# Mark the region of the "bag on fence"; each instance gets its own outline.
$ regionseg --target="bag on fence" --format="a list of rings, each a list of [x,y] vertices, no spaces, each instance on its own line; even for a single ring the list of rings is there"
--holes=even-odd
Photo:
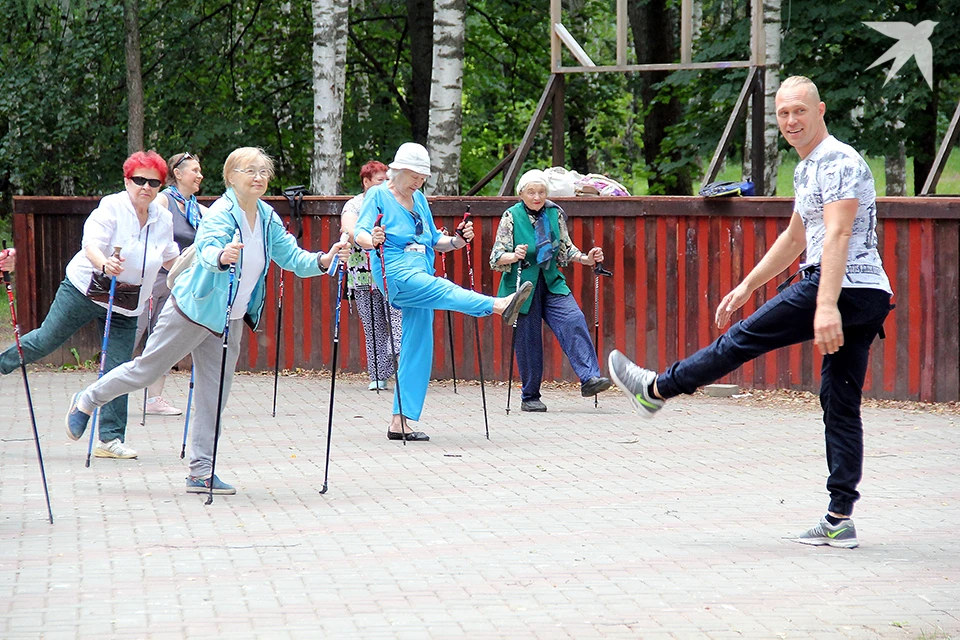
[[[709,197],[732,196],[750,196],[754,195],[754,184],[750,181],[737,182],[729,181],[714,182],[704,186],[698,192],[700,196]]]
[[[575,185],[575,191],[577,196],[589,196],[593,195],[606,196],[630,196],[629,192],[623,185],[609,177],[599,174],[588,174],[578,179]]]
[[[544,170],[544,173],[547,179],[548,194],[552,197],[571,197],[576,195],[576,183],[582,176],[575,171],[569,171],[562,167],[551,167]]]

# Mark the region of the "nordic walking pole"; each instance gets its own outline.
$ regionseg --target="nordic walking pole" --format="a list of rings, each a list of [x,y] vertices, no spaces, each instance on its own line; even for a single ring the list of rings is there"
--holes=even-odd
[[[389,307],[389,298],[385,262],[384,249],[385,239],[376,249],[380,258],[383,284],[384,310],[388,326],[391,348],[395,371],[395,392],[400,413],[401,431],[404,447],[406,444],[406,419],[403,413],[402,404],[402,398],[399,380],[399,363],[396,346],[394,338],[393,325]],[[383,214],[380,210],[374,226],[381,226]]]
[[[185,415],[185,422],[183,432],[182,446],[180,454],[180,459],[184,459],[189,423],[194,388],[195,374],[195,369],[192,363],[191,368],[191,377],[189,385],[188,400]]]
[[[148,320],[145,332],[147,341],[149,338],[151,329],[150,328],[152,321],[154,296],[152,294],[148,303]],[[143,400],[141,426],[145,426],[148,395],[148,388],[145,386],[143,394]]]
[[[512,329],[511,349],[509,362],[508,389],[506,408],[506,414],[509,415],[513,375],[513,364],[515,355],[516,339],[516,333],[519,317],[519,313],[513,324]],[[526,260],[521,259],[517,263],[516,291],[520,290],[522,267]]]
[[[279,266],[279,288],[275,360],[274,385],[272,411],[272,417],[276,417],[281,339],[282,333],[282,320],[284,285],[284,271]],[[297,222],[298,232],[294,235],[298,241],[302,238],[303,232],[302,214],[301,210],[303,197],[307,193],[302,184],[284,189],[283,195],[287,198],[290,209],[290,219],[285,228],[289,231],[290,223]]]
[[[337,284],[338,289],[333,340],[333,349],[331,373],[331,385],[328,414],[328,426],[324,481],[320,494],[325,494],[328,489],[328,477],[330,458],[335,392],[336,376],[338,361],[339,331],[340,325],[340,314],[342,298],[345,264],[339,268]]]
[[[223,398],[225,375],[225,369],[228,352],[230,319],[233,302],[233,295],[235,280],[239,286],[236,266],[236,262],[230,263],[228,291],[222,346],[222,353],[216,418],[215,422],[214,445],[212,458],[209,491],[206,505],[213,504],[215,469],[218,447],[218,443],[221,427]],[[234,242],[239,241],[240,234],[238,229],[234,235]]]
[[[450,345],[451,363],[451,369],[453,380],[453,388],[455,395],[457,392],[457,383],[455,365],[455,353],[453,329],[452,314],[451,310],[446,310],[446,319]],[[445,252],[441,252],[440,254],[444,280],[448,278],[445,257]],[[439,230],[446,236],[446,228]]]
[[[98,375],[98,379],[104,375],[110,329],[111,325],[113,303],[114,303],[116,284],[116,276],[112,276],[106,313],[105,324]],[[94,410],[92,421],[93,427],[91,428],[85,465],[86,469],[90,466],[94,435],[99,432],[100,409],[99,407]],[[120,256],[121,247],[115,246],[112,257],[119,258]]]
[[[602,266],[602,262],[596,262],[593,268],[595,278],[594,297],[595,345],[597,352],[598,362],[600,359],[599,326],[599,283],[601,275],[609,277],[613,275],[611,271],[607,270]],[[598,394],[594,394],[594,406],[598,409]]]
[[[486,437],[489,441],[489,428],[482,363],[481,344],[479,318],[474,316],[476,332],[477,360],[483,408]],[[468,256],[468,268],[471,290],[476,291],[474,276],[473,259],[473,247],[472,242],[468,242],[469,249]],[[469,204],[468,203],[461,223],[466,223],[471,217]],[[455,232],[466,240],[461,230],[458,228]]]
[[[371,327],[371,340],[373,343],[373,352],[374,362],[373,364],[376,392],[378,396],[380,393],[380,376],[376,337],[376,322],[374,312],[374,307],[373,296],[375,289],[372,278],[372,269],[371,271],[371,279],[369,295],[369,308]]]
[[[282,331],[282,322],[283,300],[284,286],[283,277],[284,273],[282,267],[279,270],[279,290],[277,320],[277,333],[275,343],[276,343],[275,360],[274,383],[273,394],[272,417],[276,417],[276,412],[278,385],[280,354],[280,347]]]
[[[53,525],[53,518],[47,483],[36,421],[23,353],[20,341],[20,331],[16,313],[13,291],[9,271],[2,271],[2,277],[6,289],[19,359],[33,432],[44,492],[48,509],[49,522]],[[7,243],[3,240],[3,259],[7,254]]]

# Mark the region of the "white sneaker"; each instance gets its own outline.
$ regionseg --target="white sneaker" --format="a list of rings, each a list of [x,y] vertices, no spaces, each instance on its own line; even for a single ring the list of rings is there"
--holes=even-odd
[[[151,415],[174,416],[182,415],[182,410],[171,405],[162,396],[157,396],[153,398],[148,398],[146,405],[146,414]]]
[[[118,439],[114,439],[107,443],[99,441],[93,452],[94,456],[100,458],[129,459],[137,458],[138,454],[137,451],[127,446]]]

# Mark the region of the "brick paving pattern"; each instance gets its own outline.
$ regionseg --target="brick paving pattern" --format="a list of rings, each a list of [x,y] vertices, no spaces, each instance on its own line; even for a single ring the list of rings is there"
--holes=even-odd
[[[365,379],[338,379],[329,491],[322,496],[329,378],[281,378],[278,418],[271,418],[272,376],[238,375],[226,414],[217,475],[238,488],[237,496],[217,496],[213,505],[184,491],[185,464],[179,458],[183,419],[152,416],[140,427],[139,396],[132,398],[127,440],[141,455],[130,461],[96,459],[85,469],[86,439],[71,444],[64,433],[63,416],[70,394],[95,378],[95,373],[36,371],[30,377],[56,523],[49,525],[20,375],[0,376],[0,637],[5,638],[799,638],[960,638],[960,416],[865,408],[867,461],[856,518],[861,547],[854,550],[806,547],[789,539],[817,522],[826,504],[822,427],[816,407],[697,397],[671,401],[654,420],[640,420],[617,391],[602,394],[599,410],[573,390],[546,390],[547,414],[520,413],[518,392],[510,416],[503,414],[506,386],[487,385],[491,440],[485,440],[478,386],[433,384],[419,428],[432,435],[429,443],[388,442],[384,436],[393,395],[368,392]],[[188,377],[174,373],[167,383],[168,398],[183,407]]]

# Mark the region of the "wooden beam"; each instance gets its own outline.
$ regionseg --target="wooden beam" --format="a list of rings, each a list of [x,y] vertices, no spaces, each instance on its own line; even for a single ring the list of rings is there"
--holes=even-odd
[[[562,66],[562,61],[559,36],[551,29],[550,41],[551,57],[551,73]],[[561,0],[551,0],[550,9],[550,24],[556,24],[561,22],[562,14]]]
[[[520,170],[533,143],[534,135],[542,122],[549,107],[559,81],[558,74],[551,74],[528,126],[510,166],[505,176],[498,195],[502,196],[514,194],[514,184],[519,176]]]
[[[960,102],[958,104],[952,119],[938,150],[936,157],[919,195],[924,196],[936,193],[936,188],[947,160],[957,140],[960,129],[957,124],[960,123]]]
[[[597,66],[576,40],[563,25],[562,23],[558,22],[554,24],[554,32],[567,47],[578,61],[584,66],[589,68]]]
[[[563,75],[556,74],[556,86],[552,100],[552,107],[551,111],[552,121],[551,125],[552,141],[552,162],[553,166],[564,166],[565,162],[565,79]]]
[[[681,70],[726,70],[738,68],[748,68],[754,65],[748,60],[742,61],[696,62],[687,64],[675,63],[658,63],[627,65],[570,66],[554,68],[554,73],[587,73],[610,72],[635,72],[666,71],[671,72]]]
[[[751,0],[751,17],[752,35],[751,40],[752,54],[751,59],[753,64],[759,66],[766,64],[765,57],[766,50],[765,45],[764,13],[763,0]]]
[[[627,0],[617,0],[616,5],[616,47],[617,65],[627,65],[627,33],[628,27]]]
[[[692,0],[682,0],[681,5],[681,63],[686,64],[692,62],[692,35],[693,19]]]
[[[468,196],[473,196],[477,193],[492,180],[495,176],[501,172],[508,163],[512,160],[518,150],[514,148],[491,170],[463,195]]]
[[[758,67],[751,67],[720,140],[703,181],[703,185],[713,182],[716,178],[728,147],[731,141],[734,130],[744,115],[746,105],[758,72]]]

